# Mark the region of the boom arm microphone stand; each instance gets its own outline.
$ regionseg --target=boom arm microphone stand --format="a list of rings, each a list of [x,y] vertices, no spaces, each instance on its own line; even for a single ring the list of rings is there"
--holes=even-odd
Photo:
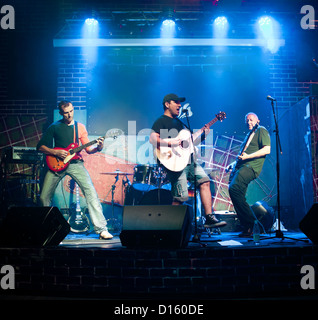
[[[284,240],[285,239],[290,239],[292,240],[308,242],[307,240],[297,239],[289,237],[284,236],[284,235],[281,229],[281,225],[280,196],[280,164],[279,159],[280,161],[280,155],[282,155],[282,149],[280,141],[278,123],[276,114],[277,112],[277,100],[269,96],[266,98],[271,101],[272,110],[275,124],[275,131],[274,129],[276,140],[276,175],[277,179],[276,184],[277,182],[277,222],[278,226],[274,237],[269,237],[261,238],[261,240],[277,238]],[[274,101],[276,101],[276,112],[275,114]]]

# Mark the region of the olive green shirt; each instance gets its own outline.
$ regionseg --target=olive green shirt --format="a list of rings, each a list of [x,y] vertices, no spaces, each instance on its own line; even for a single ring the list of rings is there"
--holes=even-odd
[[[270,137],[268,132],[266,128],[262,126],[259,126],[257,130],[256,129],[255,134],[248,147],[245,151],[246,154],[251,154],[261,149],[265,146],[270,146],[271,144]],[[257,158],[238,161],[236,168],[237,169],[238,169],[243,166],[249,167],[252,168],[256,175],[258,177],[261,172],[265,160],[265,156]]]

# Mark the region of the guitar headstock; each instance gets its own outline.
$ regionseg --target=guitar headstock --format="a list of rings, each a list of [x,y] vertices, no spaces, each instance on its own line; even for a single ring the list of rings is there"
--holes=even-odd
[[[223,121],[226,117],[226,113],[221,111],[219,113],[215,115],[216,117],[219,121]]]

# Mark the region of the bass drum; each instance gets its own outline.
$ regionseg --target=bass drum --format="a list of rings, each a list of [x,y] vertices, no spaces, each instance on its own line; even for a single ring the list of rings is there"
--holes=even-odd
[[[154,189],[144,194],[139,203],[139,205],[171,205],[173,200],[172,196],[171,191],[164,189]]]
[[[157,180],[155,172],[155,167],[150,165],[136,165],[134,169],[133,186],[136,190],[140,191],[145,192],[155,189],[157,184]]]

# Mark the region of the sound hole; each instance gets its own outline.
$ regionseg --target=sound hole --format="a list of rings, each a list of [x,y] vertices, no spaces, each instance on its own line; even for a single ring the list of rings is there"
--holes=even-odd
[[[187,140],[183,140],[181,143],[181,147],[186,149],[187,148],[189,147],[189,142]]]

